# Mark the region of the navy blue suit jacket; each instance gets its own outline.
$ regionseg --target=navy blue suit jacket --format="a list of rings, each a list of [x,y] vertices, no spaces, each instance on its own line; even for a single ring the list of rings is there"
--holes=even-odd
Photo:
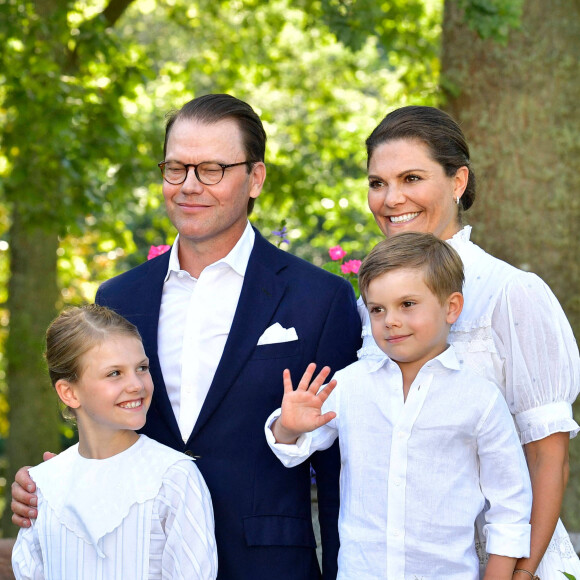
[[[221,360],[198,419],[188,441],[184,444],[168,398],[157,354],[158,319],[164,278],[168,270],[169,252],[108,281],[99,288],[96,301],[117,311],[138,327],[148,356],[155,389],[152,403],[143,432],[155,440],[194,456],[211,492],[214,508],[220,580],[312,580],[320,577],[311,522],[309,463],[286,469],[268,448],[263,431],[265,421],[271,412],[280,406],[283,393],[282,371],[289,367],[295,383],[311,361],[338,370],[354,361],[360,341],[360,324],[353,291],[347,282],[273,246],[256,231],[255,245],[250,257],[237,309]],[[339,543],[337,528],[340,460],[337,445],[327,451],[315,454],[311,460],[317,475],[325,579],[335,578]],[[257,346],[258,339],[267,328],[277,322],[286,328],[295,327],[298,341]]]

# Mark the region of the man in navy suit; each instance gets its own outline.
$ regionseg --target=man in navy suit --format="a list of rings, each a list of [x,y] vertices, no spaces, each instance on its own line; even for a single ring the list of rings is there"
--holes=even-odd
[[[143,433],[195,458],[210,490],[214,504],[220,580],[312,580],[320,578],[310,513],[310,476],[308,464],[286,470],[268,448],[262,427],[271,410],[280,406],[283,393],[282,372],[286,367],[297,377],[311,361],[338,370],[355,360],[360,340],[360,326],[353,290],[347,282],[274,247],[249,225],[248,216],[267,176],[264,158],[266,136],[261,121],[249,105],[228,95],[208,95],[192,100],[168,119],[161,169],[166,210],[179,235],[170,251],[102,284],[95,300],[118,311],[140,329],[156,389]],[[324,578],[335,578],[339,540],[337,529],[340,459],[336,445],[311,460],[317,474]],[[12,508],[21,516],[29,516],[30,495],[16,488]],[[21,470],[16,482],[30,485]],[[15,514],[14,523],[30,523]]]

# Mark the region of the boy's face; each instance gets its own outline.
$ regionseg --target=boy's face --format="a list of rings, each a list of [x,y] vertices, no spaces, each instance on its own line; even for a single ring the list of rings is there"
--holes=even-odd
[[[384,274],[372,280],[368,287],[366,299],[371,322],[372,334],[377,344],[385,354],[399,365],[404,375],[409,372],[413,379],[424,364],[443,352],[447,346],[447,339],[450,325],[459,317],[464,300],[460,293],[452,293],[442,305],[425,283],[423,270],[413,268],[401,268]]]

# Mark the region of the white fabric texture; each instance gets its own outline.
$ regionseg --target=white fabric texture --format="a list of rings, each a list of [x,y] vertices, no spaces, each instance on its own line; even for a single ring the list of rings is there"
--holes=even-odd
[[[496,383],[504,396],[515,421],[522,444],[541,439],[558,432],[569,432],[571,437],[576,436],[580,428],[572,416],[572,405],[580,390],[580,361],[577,344],[571,328],[559,303],[549,287],[535,274],[522,271],[488,254],[470,241],[471,227],[466,226],[448,241],[460,255],[465,266],[464,307],[461,315],[451,329],[449,340],[454,346],[459,358],[474,372]],[[537,571],[542,580],[559,580],[563,577],[559,569],[580,577],[580,562],[574,551],[567,533],[560,521],[548,549]],[[363,326],[363,344],[358,357],[374,359],[384,356],[372,338],[369,314],[360,298],[358,304]]]
[[[12,555],[15,579],[94,580],[192,579],[207,580],[217,577],[217,560],[211,499],[203,478],[189,457],[141,435],[138,441],[127,450],[108,459],[98,460],[82,458],[76,444],[51,460],[31,469],[30,474],[38,486],[39,513],[31,528],[20,530]]]
[[[448,242],[459,254],[465,267],[464,307],[459,319],[451,328],[449,342],[454,345],[459,358],[475,373],[497,383],[516,422],[522,444],[544,438],[556,432],[569,432],[572,438],[580,429],[572,416],[572,405],[580,390],[580,361],[577,344],[571,328],[559,303],[547,285],[534,274],[522,271],[484,252],[481,248],[469,241],[471,226],[466,226]],[[372,338],[369,315],[360,298],[359,311],[363,325],[363,345],[359,353],[359,358],[384,356]]]
[[[168,395],[184,442],[188,440],[194,427],[212,382],[230,331],[241,292],[246,269],[255,239],[255,234],[249,222],[242,236],[227,256],[205,268],[197,280],[180,268],[178,256],[179,236],[172,247],[167,275],[163,288],[158,329],[158,356]]]
[[[523,454],[509,411],[497,386],[461,368],[452,346],[420,370],[404,402],[402,377],[399,367],[384,355],[381,360],[363,359],[334,374],[338,385],[323,406],[323,413],[332,410],[338,414],[329,424],[300,437],[295,445],[276,444],[269,426],[279,414],[279,410],[268,419],[265,430],[268,443],[284,465],[290,467],[302,462],[315,450],[328,448],[338,435],[342,457],[341,483],[339,580],[367,580],[381,578],[392,580],[413,580],[418,577],[433,580],[477,580],[479,573],[479,563],[474,544],[474,521],[488,499],[491,507],[487,513],[486,535],[494,553],[516,557],[529,556],[531,491]]]

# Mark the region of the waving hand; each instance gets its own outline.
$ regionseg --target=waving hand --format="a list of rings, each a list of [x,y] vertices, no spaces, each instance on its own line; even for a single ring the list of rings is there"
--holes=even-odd
[[[306,370],[296,389],[294,391],[291,379],[290,372],[287,368],[283,373],[284,393],[280,416],[272,426],[272,431],[278,443],[293,444],[302,433],[312,431],[326,424],[337,415],[332,411],[322,414],[321,409],[323,404],[336,386],[336,380],[331,380],[321,392],[320,388],[330,373],[330,367],[324,367],[313,381],[312,378],[316,368],[315,364],[311,363]]]

